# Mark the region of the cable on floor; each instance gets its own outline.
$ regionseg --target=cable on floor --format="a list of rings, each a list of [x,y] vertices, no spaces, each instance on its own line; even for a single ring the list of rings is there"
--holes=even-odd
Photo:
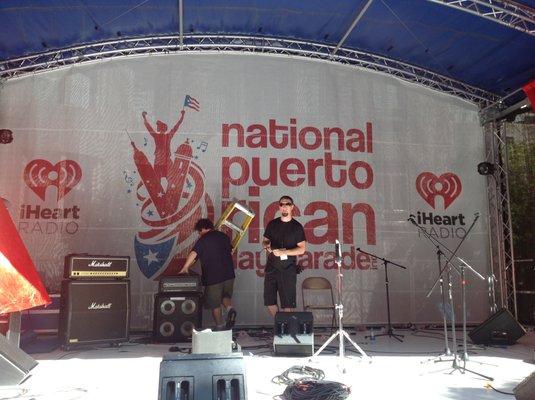
[[[340,400],[348,398],[351,392],[350,388],[342,383],[330,381],[300,380],[289,384],[281,396],[278,397],[282,400]]]
[[[322,370],[306,366],[293,366],[288,369],[281,374],[272,378],[273,383],[281,384],[285,384],[287,385],[296,381],[304,379],[312,379],[319,380],[323,379],[325,375]],[[301,376],[296,378],[291,378],[289,374]]]
[[[293,366],[281,374],[273,378],[272,382],[280,384],[286,384],[287,386],[284,392],[280,395],[276,397],[280,400],[340,400],[345,399],[349,396],[351,391],[349,387],[339,382],[327,381],[323,380],[325,375],[322,370],[313,368],[306,366]],[[290,377],[297,375],[297,378]]]
[[[484,386],[487,388],[489,388],[497,392],[502,394],[515,396],[515,394],[511,392],[507,392],[499,390],[494,387],[489,383],[488,383]]]

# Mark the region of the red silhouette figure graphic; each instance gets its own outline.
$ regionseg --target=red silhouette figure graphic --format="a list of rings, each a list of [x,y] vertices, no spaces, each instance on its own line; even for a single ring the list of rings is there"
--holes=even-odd
[[[141,217],[144,227],[137,233],[134,244],[139,268],[148,279],[157,276],[173,275],[179,272],[190,249],[183,245],[191,239],[193,228],[192,222],[202,217],[206,212],[211,219],[214,213],[214,204],[205,189],[205,174],[201,167],[194,162],[193,149],[188,138],[183,138],[178,146],[172,149],[174,137],[183,122],[187,108],[199,113],[201,108],[200,102],[187,94],[178,120],[173,128],[168,131],[167,124],[156,120],[155,130],[147,118],[147,112],[142,111],[143,123],[155,142],[154,160],[150,160],[144,152],[138,148],[126,130],[134,152],[133,156],[140,180],[137,186],[136,195],[141,207]],[[196,147],[204,153],[208,145],[207,141]]]
[[[146,128],[155,141],[154,162],[154,170],[158,179],[165,177],[167,178],[168,170],[169,167],[172,163],[170,146],[173,138],[183,121],[184,117],[185,111],[181,110],[179,119],[172,129],[168,133],[168,125],[159,120],[156,123],[157,130],[155,131],[148,121],[147,118],[147,112],[143,110],[142,115],[144,122]]]

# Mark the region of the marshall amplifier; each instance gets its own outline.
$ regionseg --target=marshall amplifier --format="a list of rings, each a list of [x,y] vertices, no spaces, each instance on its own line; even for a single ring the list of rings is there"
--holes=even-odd
[[[128,278],[129,272],[130,257],[126,256],[105,256],[82,254],[70,254],[65,257],[64,279],[93,279]]]
[[[67,349],[72,346],[105,343],[113,344],[128,341],[129,335],[130,305],[130,296],[129,281],[81,281],[62,281],[62,287],[60,313],[60,327],[59,332],[62,345]]]
[[[193,275],[182,275],[167,277],[162,277],[159,282],[159,293],[182,292],[201,292],[202,287],[201,286],[200,276],[192,274]]]

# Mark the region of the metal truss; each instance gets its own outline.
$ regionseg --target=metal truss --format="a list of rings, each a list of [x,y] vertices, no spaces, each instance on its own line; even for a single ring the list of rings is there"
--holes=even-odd
[[[517,317],[516,290],[514,264],[513,237],[508,182],[508,163],[505,128],[506,124],[504,120],[485,124],[484,130],[487,153],[487,161],[494,165],[494,173],[487,176],[487,188],[489,204],[489,222],[490,260],[493,274],[494,294],[494,308],[491,304],[492,311],[496,311],[496,305],[499,308],[506,307]]]
[[[8,79],[87,62],[95,61],[117,57],[188,52],[230,52],[270,54],[305,57],[354,66],[390,74],[407,81],[412,82],[465,99],[484,107],[498,100],[498,96],[478,88],[419,67],[370,53],[344,48],[340,48],[333,54],[336,47],[324,44],[294,40],[264,37],[225,35],[185,35],[182,40],[177,36],[161,36],[137,38],[110,41],[67,48],[4,61],[0,63],[0,76]]]
[[[535,36],[535,9],[525,5],[520,4],[507,0],[427,0],[429,1],[457,9],[495,22],[531,35]]]

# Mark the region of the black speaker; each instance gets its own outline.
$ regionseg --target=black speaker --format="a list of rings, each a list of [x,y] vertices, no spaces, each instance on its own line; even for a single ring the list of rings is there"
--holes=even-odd
[[[37,364],[35,360],[23,351],[16,347],[1,334],[0,335],[0,386],[10,386],[17,385],[26,379],[30,370],[34,368]]]
[[[517,291],[516,297],[517,301],[517,305],[518,319],[519,322],[528,325],[535,325],[535,291]]]
[[[535,291],[535,264],[530,262],[529,264],[520,262],[515,262],[515,275],[517,295],[519,291]]]
[[[62,284],[60,312],[60,338],[64,347],[68,348],[72,346],[105,343],[113,344],[128,341],[129,333],[130,309],[130,288],[129,281],[68,281],[64,280]]]
[[[469,333],[469,336],[473,343],[487,345],[491,344],[510,345],[514,344],[519,338],[523,336],[526,332],[522,326],[517,322],[509,311],[504,308],[495,313]]]
[[[226,400],[247,400],[246,383],[246,376],[242,353],[233,353],[231,354],[170,354],[164,355],[160,367],[158,400],[179,399]]]
[[[514,395],[516,400],[531,400],[535,399],[535,372],[533,372],[517,385],[513,390]]]
[[[200,294],[183,292],[185,293],[160,293],[155,296],[154,308],[153,331],[153,337],[155,342],[183,342],[191,340],[192,332],[194,328],[200,330],[202,323],[202,310],[200,300]]]
[[[312,312],[277,312],[275,316],[275,321],[274,334],[278,335],[312,334],[313,330],[313,316]]]
[[[312,356],[314,352],[313,317],[312,312],[279,312],[275,315],[274,338],[273,346],[275,355],[288,356]]]

